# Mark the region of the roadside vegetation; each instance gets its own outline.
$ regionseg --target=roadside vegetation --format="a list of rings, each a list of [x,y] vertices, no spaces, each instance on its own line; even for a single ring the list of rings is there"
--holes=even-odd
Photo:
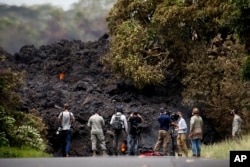
[[[230,139],[217,143],[216,143],[209,145],[203,145],[201,146],[202,152],[201,154],[202,158],[222,159],[229,159],[230,157],[230,151],[241,151],[245,150],[249,151],[250,145],[250,134],[243,135],[243,136],[241,140],[237,142]],[[191,151],[188,155],[192,155]]]
[[[0,158],[37,158],[48,157],[52,157],[52,155],[44,152],[45,151],[40,151],[36,149],[25,147],[27,148],[23,148],[7,147],[0,147]]]
[[[47,132],[47,128],[42,119],[35,113],[38,113],[34,110],[27,111],[27,113],[19,111],[21,104],[21,96],[17,93],[19,87],[25,84],[23,80],[24,72],[15,72],[10,69],[0,69],[0,131],[0,145],[1,149],[0,151],[0,155],[4,157],[10,157],[29,156],[43,155],[39,153],[45,152],[47,142],[46,137]],[[4,63],[4,57],[2,56],[0,60],[1,63]]]

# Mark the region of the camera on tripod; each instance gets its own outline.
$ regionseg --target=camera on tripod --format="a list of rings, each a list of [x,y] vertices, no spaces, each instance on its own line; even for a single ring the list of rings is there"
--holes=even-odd
[[[170,152],[171,157],[172,156],[175,156],[175,153],[177,148],[176,143],[177,131],[175,130],[175,126],[171,125],[170,126],[170,135],[172,143],[171,148],[172,148]],[[172,121],[176,122],[179,118],[179,115],[177,113],[173,112],[174,113],[169,113],[169,115]]]
[[[170,117],[173,121],[177,121],[179,119],[179,115],[176,113],[172,113],[171,112]]]

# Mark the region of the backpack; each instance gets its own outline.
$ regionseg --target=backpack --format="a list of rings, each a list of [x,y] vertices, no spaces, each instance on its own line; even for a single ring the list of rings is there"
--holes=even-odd
[[[130,121],[130,133],[133,135],[140,135],[141,131],[141,121],[136,118],[132,118]]]
[[[122,124],[121,115],[115,114],[115,116],[112,124],[112,128],[115,130],[121,130],[122,128]]]

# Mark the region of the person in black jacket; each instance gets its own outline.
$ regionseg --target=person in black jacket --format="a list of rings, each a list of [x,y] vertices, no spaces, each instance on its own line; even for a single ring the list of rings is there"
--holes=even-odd
[[[140,138],[140,134],[141,130],[140,125],[141,124],[143,120],[139,113],[138,114],[138,109],[134,109],[133,112],[128,119],[129,127],[128,144],[128,154],[131,155],[137,155],[138,153],[138,143]]]

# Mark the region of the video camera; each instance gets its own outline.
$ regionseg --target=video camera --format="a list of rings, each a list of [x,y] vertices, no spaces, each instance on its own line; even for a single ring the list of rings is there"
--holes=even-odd
[[[238,110],[234,109],[230,111],[230,115],[235,115],[233,114],[238,112],[236,111]]]
[[[59,135],[62,130],[62,126],[59,126],[56,132],[57,135]]]
[[[170,117],[173,121],[177,121],[179,119],[179,115],[176,113],[170,113]]]

